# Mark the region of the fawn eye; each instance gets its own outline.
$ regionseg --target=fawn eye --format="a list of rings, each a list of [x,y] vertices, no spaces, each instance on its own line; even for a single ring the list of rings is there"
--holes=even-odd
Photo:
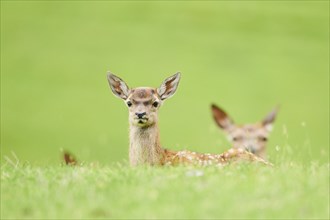
[[[132,102],[128,101],[127,104],[128,107],[131,107],[132,106]]]
[[[240,137],[233,137],[233,141],[239,141],[243,138]]]
[[[159,104],[156,100],[153,104],[154,107],[158,107]]]
[[[265,137],[259,137],[260,140],[265,142],[265,141],[269,140]]]

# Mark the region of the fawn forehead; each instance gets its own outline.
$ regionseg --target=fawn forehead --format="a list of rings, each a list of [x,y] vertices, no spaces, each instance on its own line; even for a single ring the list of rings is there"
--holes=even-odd
[[[246,136],[255,136],[253,135],[260,136],[265,136],[269,133],[268,132],[265,128],[265,127],[258,123],[256,124],[252,124],[238,125],[233,128],[230,133],[233,136],[239,135]]]
[[[158,98],[157,90],[155,88],[145,87],[139,87],[131,90],[131,93],[129,97],[131,99],[137,101],[151,100],[157,98]]]

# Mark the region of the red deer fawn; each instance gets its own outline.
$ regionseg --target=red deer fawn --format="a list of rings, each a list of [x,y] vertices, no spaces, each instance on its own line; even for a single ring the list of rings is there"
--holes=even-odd
[[[266,155],[266,146],[268,139],[269,134],[272,129],[272,123],[274,122],[276,115],[278,111],[278,108],[273,109],[262,121],[254,124],[250,124],[238,125],[234,123],[232,119],[228,116],[226,112],[214,104],[212,104],[211,109],[212,109],[213,117],[218,126],[226,132],[229,139],[233,145],[233,148],[238,149],[244,149],[264,159],[265,159]]]
[[[152,165],[174,165],[181,164],[204,165],[224,165],[231,162],[243,160],[244,161],[255,161],[267,164],[269,163],[251,153],[241,149],[232,149],[222,154],[202,154],[185,150],[181,151],[173,151],[162,148],[160,142],[160,135],[158,125],[158,111],[165,100],[173,96],[178,86],[180,78],[180,72],[166,79],[159,88],[143,87],[133,88],[129,88],[123,80],[109,72],[107,77],[112,91],[114,95],[124,100],[129,110],[129,136],[130,140],[129,153],[129,159],[131,166],[135,166],[143,164]]]

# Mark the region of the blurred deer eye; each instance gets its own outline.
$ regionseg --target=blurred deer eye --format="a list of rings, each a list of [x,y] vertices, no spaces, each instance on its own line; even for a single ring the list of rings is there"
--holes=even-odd
[[[269,140],[265,137],[259,137],[260,140],[265,142],[265,141]]]
[[[233,141],[239,141],[243,138],[240,137],[233,137]]]
[[[128,101],[127,104],[128,107],[131,107],[132,106],[132,102]]]
[[[153,104],[154,107],[158,107],[158,105],[159,103],[155,101]]]

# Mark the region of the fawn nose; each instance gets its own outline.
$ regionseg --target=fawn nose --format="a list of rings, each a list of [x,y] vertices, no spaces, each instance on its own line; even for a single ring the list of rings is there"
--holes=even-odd
[[[250,152],[254,154],[256,153],[256,149],[252,146],[248,146],[250,147],[246,147],[245,149]]]
[[[144,113],[135,113],[138,118],[141,119],[142,119],[145,114],[146,116],[146,112],[142,112]]]

